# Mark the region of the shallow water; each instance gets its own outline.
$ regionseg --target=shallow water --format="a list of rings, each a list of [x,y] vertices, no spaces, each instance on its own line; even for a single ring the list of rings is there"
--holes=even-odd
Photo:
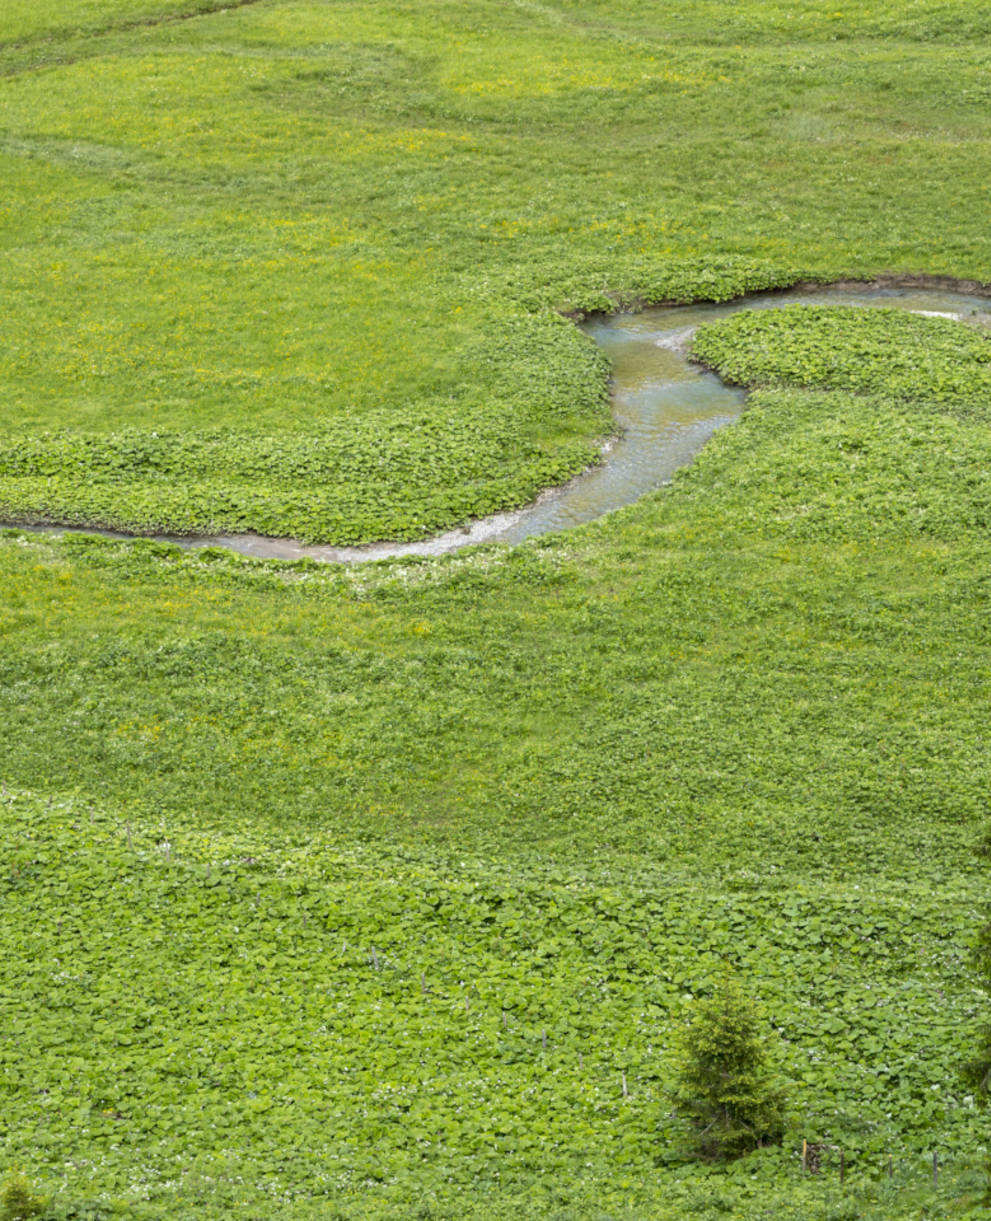
[[[309,557],[330,562],[355,562],[402,555],[439,555],[478,542],[516,543],[527,537],[572,528],[634,501],[665,484],[679,466],[686,465],[716,429],[735,420],[744,408],[745,394],[689,361],[686,350],[696,326],[744,309],[778,308],[791,304],[848,304],[869,307],[897,307],[922,313],[946,315],[991,326],[991,299],[943,290],[865,286],[765,293],[718,304],[665,307],[589,321],[580,328],[602,347],[613,363],[612,389],[613,413],[620,435],[606,445],[602,463],[559,488],[545,492],[533,504],[515,512],[499,514],[418,543],[385,543],[356,547],[313,546],[251,534],[184,537],[154,536],[186,547],[220,545],[248,555],[285,559]],[[116,537],[129,537],[112,531],[89,531]],[[53,527],[30,527],[49,532]]]

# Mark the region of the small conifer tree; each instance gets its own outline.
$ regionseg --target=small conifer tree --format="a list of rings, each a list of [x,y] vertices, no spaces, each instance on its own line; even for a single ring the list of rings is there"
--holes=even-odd
[[[18,1172],[8,1177],[0,1189],[0,1203],[2,1210],[0,1217],[4,1221],[26,1221],[39,1215],[44,1209],[44,1200],[35,1194],[29,1181],[23,1173]]]
[[[975,1033],[976,1037],[972,1057],[963,1067],[964,1080],[975,1092],[978,1101],[986,1105],[991,1101],[991,1012],[986,1004],[983,1020]],[[991,904],[984,909],[984,922],[979,929],[972,951],[971,960],[975,982],[985,994],[986,998],[991,999]],[[991,830],[986,830],[976,849],[977,854],[986,865],[991,856]]]
[[[985,993],[985,1003],[981,1021],[974,1033],[974,1044],[970,1059],[961,1066],[964,1083],[973,1090],[978,1103],[986,1107],[991,1103],[991,904],[984,909],[984,922],[980,927],[972,950],[971,963],[976,984]],[[977,848],[977,854],[986,863],[991,857],[991,831],[986,831]],[[985,1157],[985,1189],[984,1204],[991,1207],[991,1153]]]
[[[972,1057],[963,1067],[964,1080],[974,1091],[978,1101],[986,1106],[991,1098],[991,1014],[987,1014],[976,1032],[976,1039]],[[972,962],[977,984],[985,993],[987,998],[991,998],[991,922],[987,922],[979,930],[972,957]]]
[[[772,1052],[771,1029],[760,1007],[745,994],[738,982],[727,971],[711,996],[697,1002],[679,1040],[677,1076],[671,1095],[677,1112],[688,1118],[694,1130],[694,1153],[708,1160],[727,1160],[781,1139],[784,1126],[784,1090]]]

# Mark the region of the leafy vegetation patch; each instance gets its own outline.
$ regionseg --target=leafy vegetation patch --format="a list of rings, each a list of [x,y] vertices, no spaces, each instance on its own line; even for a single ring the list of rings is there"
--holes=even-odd
[[[761,390],[667,490],[566,537],[347,570],[87,537],[0,536],[0,891],[4,1013],[2,1179],[54,1216],[251,1218],[518,1217],[962,1218],[979,1214],[988,1124],[957,1075],[987,1008],[969,973],[967,942],[984,917],[985,884],[971,844],[987,820],[989,690],[987,340],[949,321],[800,310],[699,334],[710,362]],[[583,466],[609,428],[602,358],[558,313],[669,299],[717,299],[809,278],[924,269],[989,281],[987,13],[964,0],[859,3],[835,13],[812,1],[666,6],[586,0],[337,5],[280,0],[138,26],[181,9],[161,2],[17,4],[0,45],[0,219],[6,307],[0,319],[0,505],[5,515],[176,529],[258,529],[340,541],[419,534],[517,500]],[[766,1008],[792,1085],[782,1144],[718,1171],[685,1160],[685,1122],[672,1115],[673,1033],[730,962]],[[821,1173],[800,1177],[802,1140],[815,1147]]]
[[[798,1187],[794,1150],[804,1132],[843,1145],[863,1188],[894,1147],[902,1170],[928,1148],[936,1124],[944,1152],[968,1154],[980,1130],[977,1113],[959,1094],[952,1066],[973,1002],[957,946],[979,888],[965,885],[951,909],[925,885],[819,886],[801,893],[715,885],[705,893],[686,881],[540,864],[540,860],[446,862],[430,852],[365,850],[316,832],[203,834],[190,825],[139,823],[79,800],[47,801],[9,792],[3,800],[3,901],[9,1038],[4,1051],[6,1157],[46,1168],[44,1187],[77,1199],[98,1190],[120,1208],[196,1216],[377,1215],[427,1199],[448,1207],[462,1193],[534,1193],[538,1216],[553,1202],[555,1180],[621,1201],[633,1177],[656,1176],[686,1135],[664,1094],[676,1071],[671,1036],[689,998],[709,991],[729,960],[768,1001],[795,1085],[787,1151],[766,1150],[749,1170],[771,1192],[782,1177]],[[676,1198],[694,1180],[674,1177]]]
[[[895,309],[862,310],[850,307],[795,305],[778,310],[742,312],[700,328],[693,341],[693,352],[729,380],[753,386],[798,386],[882,394],[888,399],[920,401],[930,408],[956,408],[986,422],[991,411],[991,338],[955,321],[937,317],[923,317]]]
[[[658,14],[651,4],[512,4],[329,5],[312,0],[264,0],[233,8],[206,0],[73,0],[65,4],[12,2],[0,38],[0,170],[11,201],[0,217],[6,308],[0,321],[0,515],[154,531],[253,530],[335,543],[416,537],[525,500],[585,467],[609,430],[604,371],[593,349],[556,314],[673,298],[724,298],[801,279],[917,268],[991,276],[981,152],[988,139],[984,19],[958,4],[876,5],[835,16],[814,7],[751,2]],[[938,211],[928,183],[946,184]]]
[[[43,521],[182,534],[256,531],[268,535],[345,544],[374,539],[412,540],[434,534],[450,523],[487,515],[531,499],[546,486],[562,482],[597,459],[597,450],[577,440],[549,455],[536,444],[521,441],[512,423],[459,416],[448,422],[441,413],[394,414],[384,426],[372,419],[364,429],[349,425],[310,436],[245,436],[229,432],[193,435],[133,431],[101,437],[71,433],[45,434],[0,448],[0,515],[29,522]],[[75,486],[70,503],[61,497],[67,481]]]
[[[767,391],[666,490],[589,528],[519,546],[347,569],[248,560],[219,550],[7,533],[0,551],[6,585],[0,682],[7,802],[10,1019],[18,1032],[8,1062],[11,1163],[29,1164],[46,1189],[154,1215],[401,1216],[415,1206],[482,1217],[517,1211],[672,1217],[727,1208],[797,1217],[832,1204],[840,1148],[850,1177],[836,1207],[890,1219],[922,1199],[933,1216],[964,1216],[977,1187],[985,1121],[958,1076],[982,1007],[966,959],[984,888],[970,845],[986,818],[988,682],[984,484],[986,425],[953,405],[822,390]],[[707,997],[728,961],[766,1005],[792,1086],[783,1143],[717,1179],[684,1163],[689,1134],[668,1100],[678,1071],[672,1038],[691,999]],[[822,1149],[826,1177],[802,1182],[796,1161],[803,1139]],[[922,1193],[934,1144],[947,1164],[941,1194]],[[865,445],[838,446],[856,428]]]

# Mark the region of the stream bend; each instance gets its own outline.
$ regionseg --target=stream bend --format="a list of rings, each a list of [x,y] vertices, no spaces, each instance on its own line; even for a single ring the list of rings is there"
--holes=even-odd
[[[725,385],[718,376],[692,363],[687,353],[691,336],[699,325],[745,309],[779,308],[791,304],[838,304],[868,307],[898,307],[917,312],[972,320],[991,327],[991,301],[988,297],[942,288],[874,284],[820,286],[756,294],[729,302],[656,307],[638,313],[596,318],[580,325],[581,329],[603,348],[611,360],[613,413],[619,435],[604,445],[602,462],[558,488],[548,489],[531,504],[513,512],[499,513],[420,542],[339,547],[307,544],[253,534],[198,536],[154,535],[156,539],[185,547],[218,546],[256,557],[292,560],[306,557],[325,562],[351,563],[411,555],[436,556],[482,542],[518,543],[527,537],[572,528],[633,502],[668,482],[676,469],[688,463],[715,430],[735,420],[744,409],[745,391]],[[121,538],[135,537],[121,532],[45,525],[18,528],[47,533],[79,532]]]

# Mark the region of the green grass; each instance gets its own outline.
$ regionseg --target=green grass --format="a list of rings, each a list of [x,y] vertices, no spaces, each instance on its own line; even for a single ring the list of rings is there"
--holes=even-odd
[[[115,0],[111,6],[98,0],[63,0],[57,5],[37,5],[28,0],[8,0],[4,12],[4,23],[0,33],[0,49],[32,47],[43,51],[47,46],[69,36],[97,33],[102,34],[145,24],[184,19],[215,10],[237,6],[223,0]]]
[[[955,1075],[987,1000],[972,985],[965,958],[987,889],[971,848],[989,817],[988,339],[955,322],[870,311],[800,309],[731,317],[696,336],[699,356],[758,391],[670,487],[589,527],[519,545],[343,569],[83,536],[0,535],[0,889],[4,1024],[0,1174],[20,1168],[58,1204],[152,1219],[432,1217],[961,1219],[978,1215],[988,1127]],[[0,217],[7,307],[0,321],[0,509],[4,516],[190,530],[249,528],[329,541],[415,536],[525,498],[582,466],[610,427],[604,360],[561,312],[668,298],[715,298],[801,279],[900,269],[988,279],[986,14],[971,3],[812,4],[260,3],[158,25],[133,22],[182,8],[148,5],[13,7],[0,34]],[[791,1094],[785,1143],[723,1170],[691,1164],[669,1102],[669,1036],[728,960],[763,1001],[783,1037]],[[801,1178],[802,1140],[824,1145],[824,1174]]]
[[[128,24],[149,10],[118,5],[89,36],[87,8],[32,6],[16,46],[1,52],[0,164],[10,199],[2,230],[7,307],[0,329],[2,511],[11,519],[51,519],[183,532],[250,529],[332,542],[415,537],[531,498],[541,486],[580,471],[609,427],[595,355],[552,311],[610,306],[611,297],[724,296],[814,275],[896,268],[991,276],[986,229],[984,16],[956,5],[875,7],[840,19],[815,7],[678,5],[662,18],[654,5],[326,4],[264,0],[247,7],[144,26]],[[44,470],[9,472],[3,457],[35,443],[50,451]],[[484,477],[465,456],[466,433],[479,436]],[[271,452],[282,461],[259,471],[258,457]],[[389,439],[398,430],[409,438],[398,454]]]
[[[934,1127],[949,1165],[966,1163],[982,1130],[974,1110],[960,1103],[950,1061],[974,1005],[954,940],[969,922],[980,887],[965,883],[950,906],[924,882],[870,887],[841,883],[793,892],[759,884],[712,883],[704,897],[688,879],[585,870],[472,859],[457,874],[430,853],[346,847],[319,833],[206,835],[192,828],[133,821],[75,800],[48,804],[18,793],[4,799],[6,976],[20,1003],[9,1018],[4,1070],[17,1084],[4,1106],[11,1129],[31,1134],[30,1164],[73,1167],[64,1177],[77,1198],[98,1189],[145,1216],[402,1215],[424,1199],[437,1203],[436,1217],[485,1210],[479,1195],[531,1196],[530,1215],[561,1215],[549,1206],[600,1196],[615,1215],[679,1216],[687,1198],[738,1191],[740,1180],[702,1177],[679,1154],[686,1136],[665,1100],[671,1034],[691,995],[711,985],[727,958],[759,984],[787,1045],[794,1100],[786,1148],[750,1159],[741,1187],[800,1209],[836,1192],[835,1155],[825,1183],[802,1185],[794,1151],[805,1133],[845,1147],[854,1199],[870,1193],[890,1149],[897,1154],[900,1183],[919,1175]]]
[[[21,1040],[12,1059],[10,1106],[39,1141],[36,1166],[84,1160],[65,1190],[100,1189],[131,1207],[203,1215],[406,1215],[412,1200],[437,1199],[440,1213],[570,1209],[576,1214],[677,1216],[690,1197],[703,1215],[728,1191],[745,1217],[760,1199],[799,1216],[837,1189],[836,1174],[803,1187],[794,1159],[803,1138],[845,1150],[857,1215],[897,1216],[935,1144],[965,1181],[978,1165],[986,1127],[955,1076],[980,1005],[964,961],[984,889],[970,849],[986,817],[989,641],[985,615],[987,418],[949,403],[828,391],[767,390],[665,491],[590,528],[517,547],[341,570],[81,537],[7,537],[2,678],[5,771],[20,788],[8,805],[8,900]],[[703,993],[727,958],[765,1001],[785,1039],[793,1097],[785,1146],[746,1163],[750,1197],[691,1170],[664,1092],[672,1071],[665,1045],[690,996]],[[53,1023],[79,1058],[71,1072],[56,1066],[49,1047]],[[879,1176],[891,1151],[900,1163],[900,1195]],[[957,1216],[960,1186],[925,1206]],[[780,349],[807,316],[789,311]],[[54,931],[37,917],[56,908],[66,921]],[[938,329],[966,344],[971,333],[955,323]],[[103,977],[118,1003],[91,995]]]
[[[702,329],[692,341],[695,356],[718,370],[726,380],[747,385],[818,387],[881,394],[899,400],[918,402],[929,412],[933,405],[950,407],[954,413],[971,411],[984,424],[991,395],[991,342],[985,333],[968,329],[947,318],[917,316],[898,310],[869,311],[810,306],[794,306],[776,311],[743,313]]]

